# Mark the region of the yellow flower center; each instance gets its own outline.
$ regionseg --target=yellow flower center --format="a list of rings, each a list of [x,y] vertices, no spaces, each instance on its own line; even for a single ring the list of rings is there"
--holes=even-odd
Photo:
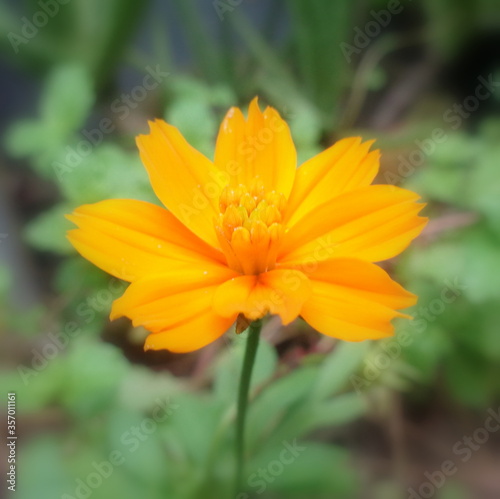
[[[284,231],[282,223],[284,209],[286,205],[286,199],[283,194],[273,191],[266,193],[263,183],[256,179],[249,187],[241,184],[236,187],[228,186],[222,191],[219,202],[220,214],[215,223],[216,232],[229,267],[243,274],[251,275],[259,274],[275,268],[277,254]]]

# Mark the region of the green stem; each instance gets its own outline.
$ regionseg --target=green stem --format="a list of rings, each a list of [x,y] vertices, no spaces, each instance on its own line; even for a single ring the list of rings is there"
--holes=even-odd
[[[248,398],[252,372],[258,346],[262,324],[260,320],[251,323],[248,329],[248,336],[240,380],[238,398],[236,422],[236,474],[235,481],[236,495],[242,491],[242,482],[244,471],[245,438],[244,437],[246,414],[248,403]]]

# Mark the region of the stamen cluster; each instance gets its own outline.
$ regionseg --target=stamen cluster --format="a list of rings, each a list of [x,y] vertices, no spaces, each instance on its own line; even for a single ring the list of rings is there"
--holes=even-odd
[[[216,232],[227,259],[228,265],[235,270],[244,274],[258,274],[275,268],[277,254],[284,231],[282,223],[286,200],[283,194],[275,191],[266,192],[262,181],[256,180],[248,187],[241,184],[235,187],[229,186],[225,188],[221,194],[219,202],[220,214],[215,223]]]

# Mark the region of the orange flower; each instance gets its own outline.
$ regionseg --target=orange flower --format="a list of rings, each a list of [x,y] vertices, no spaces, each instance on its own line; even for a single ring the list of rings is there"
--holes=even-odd
[[[141,201],[114,199],[79,207],[69,217],[79,228],[68,232],[69,240],[83,256],[105,271],[131,283],[124,295],[113,303],[111,318],[128,317],[151,332],[146,340],[145,349],[166,349],[176,352],[188,352],[201,348],[221,336],[239,317],[242,322],[256,320],[269,313],[279,315],[285,325],[300,316],[321,333],[350,341],[380,338],[393,334],[392,318],[405,316],[396,310],[415,305],[416,297],[402,288],[374,263],[393,257],[405,249],[424,227],[426,219],[417,215],[423,206],[415,193],[390,185],[370,185],[379,169],[379,151],[368,152],[373,141],[362,143],[360,138],[345,138],[296,169],[295,149],[288,126],[274,109],[269,107],[262,113],[255,98],[250,105],[248,119],[236,108],[230,109],[222,123],[217,140],[213,162],[188,144],[177,129],[161,120],[150,123],[150,134],[138,136],[137,143],[155,193],[167,209]]]

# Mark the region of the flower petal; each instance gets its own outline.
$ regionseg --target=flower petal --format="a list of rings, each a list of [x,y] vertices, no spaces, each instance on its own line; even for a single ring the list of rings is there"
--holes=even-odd
[[[110,316],[112,320],[122,316],[129,317],[135,326],[142,326],[153,333],[146,340],[145,349],[166,349],[176,352],[188,352],[202,347],[218,338],[229,328],[236,318],[236,314],[228,317],[221,317],[214,312],[212,307],[213,295],[221,283],[238,275],[226,267],[208,267],[199,265],[145,277],[131,284],[122,297],[114,302]]]
[[[374,141],[362,143],[359,137],[341,139],[331,147],[302,164],[298,170],[287,208],[286,220],[291,227],[315,208],[335,197],[358,188],[370,185],[378,172],[380,151],[367,152]]]
[[[189,265],[199,262],[209,265],[221,265],[225,261],[222,254],[205,243],[186,228],[168,211],[160,207],[142,201],[113,199],[78,207],[68,218],[80,228],[68,232],[68,238],[81,255],[105,271],[121,279],[132,281],[144,275],[174,266]]]
[[[210,160],[187,143],[177,128],[173,127],[162,120],[150,121],[150,134],[137,136],[137,143],[142,161],[148,172],[153,189],[160,200],[180,221],[202,239],[213,246],[218,248],[218,243],[213,224],[213,219],[218,213],[218,203],[219,197],[228,180],[213,164]]]
[[[316,262],[335,257],[351,257],[371,261],[381,261],[399,254],[421,231],[426,223],[427,219],[416,215],[426,205],[414,203],[420,197],[411,191],[388,185],[374,185],[347,193],[317,207],[304,217],[286,233],[279,258],[280,264],[298,264],[312,261]]]
[[[391,279],[386,272],[374,264],[355,259],[343,258],[336,258],[318,264],[316,270],[308,274],[312,287],[311,297],[303,305],[301,315],[312,327],[324,334],[340,339],[352,341],[361,341],[367,339],[374,339],[392,335],[394,328],[390,321],[396,317],[408,317],[395,310],[413,306],[418,299]]]
[[[241,313],[251,320],[257,320],[269,313],[279,315],[284,325],[293,321],[300,313],[302,305],[307,299],[310,293],[309,279],[300,271],[293,269],[281,269],[271,271],[258,275],[246,275],[237,277],[226,282],[219,287],[215,293],[213,305],[216,312],[222,316],[229,317]]]
[[[217,139],[214,162],[219,169],[230,177],[230,184],[235,185],[243,184],[248,187],[257,179],[262,181],[266,192],[276,190],[288,197],[294,181],[296,168],[296,150],[287,124],[275,109],[267,107],[263,113],[259,107],[257,98],[254,98],[249,107],[248,119],[246,121],[239,108],[231,108],[222,122]]]
[[[200,349],[216,340],[226,332],[234,322],[236,318],[223,318],[216,315],[211,309],[194,317],[190,321],[174,327],[167,331],[151,334],[146,339],[144,350],[158,350],[165,349],[175,353],[188,353]]]

